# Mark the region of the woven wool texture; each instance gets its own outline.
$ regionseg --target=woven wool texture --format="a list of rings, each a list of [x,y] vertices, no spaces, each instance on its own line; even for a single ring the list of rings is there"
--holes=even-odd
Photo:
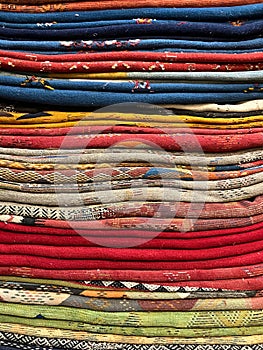
[[[55,0],[2,0],[0,4],[0,323],[0,350],[259,350],[263,348],[263,54],[263,4],[258,0],[160,0],[128,2],[121,0],[71,0],[59,2]]]

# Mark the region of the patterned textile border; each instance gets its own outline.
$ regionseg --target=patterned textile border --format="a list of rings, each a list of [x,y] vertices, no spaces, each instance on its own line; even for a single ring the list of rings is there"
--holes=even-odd
[[[262,350],[263,346],[262,344],[246,345],[230,345],[224,344],[223,346],[215,344],[211,345],[206,344],[204,345],[189,344],[159,345],[147,345],[125,344],[115,344],[92,342],[86,342],[80,349],[87,350],[146,350],[209,350]],[[20,343],[16,343],[12,341],[4,341],[6,340],[0,342],[0,350],[14,350],[18,349],[25,350],[63,350],[68,349],[66,346],[64,347],[63,341],[57,343],[60,348],[53,347],[52,345],[48,345],[48,347],[42,348],[42,344],[36,345],[29,345]],[[76,350],[80,348],[72,346],[68,348]]]
[[[179,170],[184,170],[216,172],[238,170],[247,170],[250,168],[259,168],[263,166],[263,158],[256,161],[248,162],[240,164],[237,161],[233,164],[218,165],[216,164],[206,166],[206,155],[202,155],[201,151],[199,156],[203,164],[192,164],[192,159],[195,157],[190,153],[186,153],[184,161],[180,164],[179,159],[175,159],[174,154],[163,151],[159,153],[147,149],[145,153],[134,150],[131,157],[130,152],[131,150],[120,153],[105,149],[104,152],[99,152],[96,154],[83,156],[79,154],[80,162],[77,154],[74,156],[69,156],[63,155],[64,152],[57,157],[58,161],[57,163],[55,158],[44,159],[43,163],[40,158],[35,159],[33,158],[26,158],[13,157],[9,155],[2,157],[0,155],[0,167],[5,168],[23,170],[41,170],[45,171],[56,170],[96,170],[109,167],[112,168],[117,165],[121,167],[146,167],[150,165],[155,168],[161,167],[168,168],[175,168]]]
[[[237,217],[235,220],[227,218],[215,219],[198,219],[192,222],[191,218],[150,219],[144,217],[136,218],[131,217],[108,219],[99,218],[105,216],[98,212],[89,212],[82,207],[82,210],[63,212],[52,209],[44,208],[24,207],[24,208],[12,206],[12,211],[20,216],[22,214],[26,216],[17,218],[25,225],[48,228],[52,227],[59,229],[70,229],[70,232],[65,231],[65,235],[67,235],[75,230],[83,230],[83,235],[94,237],[104,231],[106,236],[114,236],[118,238],[118,230],[121,237],[128,229],[137,230],[135,237],[140,230],[147,231],[154,231],[161,232],[165,231],[177,233],[197,231],[203,231],[218,230],[219,235],[221,229],[228,229],[242,228],[262,222],[262,214],[248,217]],[[8,222],[9,215],[3,215],[3,222]],[[63,235],[63,230],[57,233]],[[3,211],[8,211],[4,206]],[[192,219],[197,217],[193,215]],[[14,216],[11,213],[11,218]],[[85,220],[84,222],[80,220]]]
[[[80,295],[90,297],[135,299],[146,300],[150,298],[153,300],[189,299],[202,298],[242,298],[259,297],[263,294],[259,291],[244,291],[221,289],[196,287],[170,286],[131,282],[111,282],[107,281],[101,282],[95,281],[91,282],[85,281],[71,281],[51,279],[43,279],[17,276],[0,276],[0,283],[1,287],[16,290],[26,289],[37,290],[44,292],[68,293],[72,295]]]
[[[70,193],[64,192],[59,195],[54,193],[25,193],[18,191],[1,189],[0,198],[1,202],[7,201],[31,205],[38,205],[50,207],[69,207],[91,205],[102,203],[117,203],[133,201],[139,202],[150,201],[158,202],[162,203],[162,201],[175,202],[205,203],[224,203],[235,202],[243,200],[247,200],[261,195],[263,184],[262,182],[245,187],[245,180],[242,188],[225,189],[223,186],[220,190],[208,190],[205,182],[201,189],[194,188],[192,189],[181,188],[184,186],[164,187],[148,187],[146,192],[143,186],[135,188],[107,189],[100,191],[96,188],[95,192],[80,192]]]
[[[53,171],[37,170],[33,171],[27,170],[22,170],[6,168],[0,168],[0,177],[1,181],[24,183],[61,184],[88,183],[90,182],[95,183],[100,182],[141,179],[147,180],[156,179],[166,179],[196,181],[220,180],[241,179],[250,175],[254,175],[262,172],[262,166],[258,166],[239,170],[209,172],[207,171],[193,171],[183,166],[179,169],[160,167],[154,167],[150,166],[146,167],[141,166],[137,167],[112,167],[108,166],[95,169],[85,170],[67,170]]]
[[[263,348],[263,344],[245,345],[228,345],[224,344],[224,346],[220,345],[197,345],[193,344],[189,345],[184,344],[168,345],[148,345],[124,344],[116,344],[102,343],[86,342],[81,349],[86,350],[94,350],[92,349],[100,350],[198,350],[237,350],[260,350]],[[29,345],[20,343],[16,343],[12,341],[0,341],[0,350],[14,350],[18,349],[25,350],[64,350],[68,348],[64,346],[62,340],[59,348],[53,347],[52,345],[48,345],[48,347],[42,348],[42,345]],[[73,345],[70,349],[77,349]]]
[[[136,311],[183,311],[194,310],[199,311],[210,310],[254,310],[263,308],[263,297],[243,298],[190,299],[178,300],[152,300],[149,292],[147,300],[134,299],[132,300],[116,298],[107,299],[103,298],[73,295],[66,293],[42,291],[38,290],[35,291],[28,289],[27,290],[25,285],[23,290],[8,288],[0,288],[0,298],[1,302],[24,304],[57,306],[59,305],[69,307],[111,312]]]
[[[133,327],[159,327],[160,324],[163,327],[174,327],[176,324],[176,328],[200,328],[204,327],[217,328],[262,326],[262,310],[241,310],[219,311],[196,311],[146,312],[134,312],[130,311],[114,313],[114,319],[111,312],[87,310],[88,309],[77,309],[61,306],[62,307],[50,306],[28,305],[5,303],[1,303],[1,315],[14,316],[24,318],[24,315],[34,323],[33,319],[44,319],[50,322],[50,326],[53,320],[70,321],[85,323],[93,325]]]
[[[26,218],[34,218],[32,222],[29,220],[27,224],[32,225],[38,224],[41,225],[57,227],[65,227],[62,223],[58,222],[56,226],[54,222],[44,223],[46,222],[33,222],[37,219],[66,220],[79,222],[77,227],[85,229],[89,228],[86,224],[82,221],[89,221],[108,218],[106,217],[111,215],[107,215],[103,214],[108,211],[111,212],[109,205],[104,206],[98,205],[95,210],[88,206],[72,207],[66,208],[43,206],[39,206],[20,204],[9,202],[0,202],[0,215],[4,215],[2,221],[7,221],[11,219],[5,215],[20,216],[23,218],[18,218],[18,223],[26,223]],[[179,210],[174,213],[174,208],[171,208],[173,215],[177,214],[177,225],[179,225],[176,230],[176,220],[172,222],[167,220],[163,221],[157,220],[159,228],[162,230],[167,227],[166,225],[173,227],[176,231],[182,224],[182,218],[186,219],[188,213],[190,217],[196,218],[196,214],[202,218],[199,205],[197,208],[192,205],[189,209],[194,211],[189,213],[182,210],[182,217],[179,219]],[[135,229],[134,225],[146,229],[147,223],[146,219],[141,218],[137,221],[132,218],[120,221],[109,218],[104,221],[103,229],[116,227],[120,228],[125,226],[125,224]],[[253,201],[251,208],[251,201],[239,201],[246,206],[246,208],[251,211],[248,216],[239,217],[240,223],[244,221],[244,225],[260,222],[262,213],[261,206],[261,196],[258,197],[259,204],[259,208],[255,207],[257,216],[253,211]],[[208,210],[203,217],[211,220],[211,225],[216,214],[212,214],[208,205]],[[230,217],[229,220],[225,220],[225,223],[233,223]],[[227,209],[218,205],[218,209],[223,210]],[[231,204],[234,211],[236,208],[235,204]],[[199,224],[206,223],[202,219]],[[228,215],[223,215],[223,218],[228,217]],[[70,228],[69,223],[65,228]],[[196,230],[199,225],[196,222]],[[180,210],[185,209],[185,207],[181,207]],[[189,230],[193,226],[189,225]],[[219,230],[219,226],[214,228]],[[90,229],[94,229],[96,226],[90,228]],[[242,226],[240,224],[235,227]],[[16,222],[16,220],[11,221]]]
[[[178,344],[189,344],[189,349],[194,349],[191,344],[202,344],[209,346],[221,344],[218,349],[222,349],[222,344],[230,346],[230,350],[232,350],[232,346],[245,345],[262,344],[262,335],[246,336],[213,337],[209,338],[205,337],[190,338],[174,337],[146,337],[126,336],[89,333],[80,331],[60,330],[53,329],[51,328],[23,326],[18,324],[2,323],[0,326],[0,340],[7,340],[27,344],[29,343],[40,346],[48,346],[52,345],[58,347],[62,347],[68,349],[83,349],[90,350],[96,348],[96,344],[103,342],[106,350],[111,342],[113,346],[112,350],[118,348],[118,343],[121,350],[124,342],[129,350],[128,346],[136,346],[140,350],[148,344],[147,349],[152,350],[153,346],[157,346],[157,349],[171,349]],[[93,343],[93,347],[89,346]],[[164,348],[160,347],[158,346],[164,346]]]
[[[226,190],[238,188],[242,185],[249,186],[263,182],[263,172],[253,174],[246,176],[241,179],[240,178],[224,180],[216,180],[205,183],[202,181],[195,181],[193,182],[180,180],[156,179],[155,180],[141,179],[112,181],[110,186],[108,182],[99,182],[95,184],[81,183],[83,184],[48,184],[20,183],[4,181],[0,181],[0,187],[1,189],[25,192],[30,193],[36,193],[40,194],[45,193],[56,193],[85,192],[100,191],[112,189],[112,190],[128,188],[137,188],[141,186],[150,187],[160,187],[162,186],[166,188],[182,188],[200,190]],[[147,206],[152,204],[140,202],[137,206]],[[122,204],[124,207],[128,203]],[[133,200],[133,205],[136,205]]]
[[[0,221],[5,223],[5,227],[1,223],[1,229],[19,232],[28,232],[26,226],[34,226],[34,232],[38,232],[48,234],[47,229],[36,229],[40,226],[53,227],[54,233],[64,235],[73,234],[72,230],[72,226],[82,229],[87,229],[86,220],[112,219],[116,216],[121,217],[126,217],[130,213],[128,217],[139,216],[143,217],[154,216],[161,219],[162,214],[158,212],[160,203],[156,202],[146,204],[143,202],[128,202],[124,203],[107,205],[99,205],[88,208],[84,207],[72,208],[58,212],[52,208],[45,207],[25,206],[17,206],[15,210],[20,210],[20,213],[11,215],[0,215]],[[242,218],[253,217],[254,221],[258,221],[256,215],[260,215],[263,211],[262,203],[262,196],[258,196],[251,201],[245,201],[231,202],[231,204],[223,203],[204,203],[201,213],[199,206],[195,206],[185,202],[164,202],[163,207],[166,213],[166,218],[200,218],[204,219],[227,218]],[[54,230],[54,228],[70,229],[64,233]],[[25,227],[14,226],[11,224],[23,224]],[[60,219],[53,216],[58,214],[62,217]],[[136,224],[145,222],[145,220],[139,220]],[[113,221],[109,228],[114,226]],[[65,222],[62,220],[73,221],[71,222]],[[71,216],[69,213],[74,209]],[[35,213],[30,215],[34,209]],[[249,228],[249,230],[254,230],[254,228]],[[229,227],[229,233],[232,233]],[[256,227],[257,229],[262,227]]]

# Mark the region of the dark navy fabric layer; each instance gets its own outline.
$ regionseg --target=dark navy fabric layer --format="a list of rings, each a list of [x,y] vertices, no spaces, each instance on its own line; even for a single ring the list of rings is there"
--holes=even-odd
[[[126,25],[116,25],[103,27],[89,28],[85,28],[52,30],[40,29],[36,30],[24,29],[0,28],[0,38],[8,38],[36,40],[64,40],[69,38],[72,40],[78,39],[87,40],[126,38],[130,39],[135,38],[148,38],[152,36],[156,38],[195,37],[197,33],[199,38],[206,38],[209,40],[220,39],[231,40],[243,40],[247,39],[258,38],[263,35],[263,20],[257,20],[257,21],[245,23],[240,26],[235,26],[229,23],[189,22],[185,22],[175,21],[169,24],[160,24],[155,22],[147,25],[134,24]]]
[[[22,23],[16,23],[0,22],[0,28],[13,29],[21,29],[42,30],[46,30],[65,29],[91,28],[110,26],[128,25],[137,24],[141,26],[149,26],[152,24],[164,25],[169,25],[173,26],[178,25],[178,21],[171,20],[167,19],[147,19],[147,21],[151,21],[151,23],[138,23],[140,19],[134,19],[130,19],[114,20],[104,20],[84,22],[60,23],[55,22],[55,23],[50,22],[42,23],[26,23],[28,24]],[[246,25],[249,24],[254,24],[255,20],[251,21],[245,21]],[[222,25],[222,23],[218,23],[217,25]],[[181,21],[179,21],[179,25],[181,25]],[[229,23],[224,23],[227,24],[229,27]],[[211,23],[206,21],[205,23]]]

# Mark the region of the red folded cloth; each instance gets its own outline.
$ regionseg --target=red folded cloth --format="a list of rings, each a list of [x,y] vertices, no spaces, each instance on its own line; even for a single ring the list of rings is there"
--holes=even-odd
[[[187,53],[179,52],[137,52],[121,51],[115,52],[113,51],[92,53],[84,53],[48,55],[43,54],[27,53],[16,51],[0,50],[0,60],[11,62],[11,59],[14,59],[35,62],[47,61],[54,62],[89,62],[130,60],[134,62],[136,61],[143,62],[151,61],[174,62],[183,62],[187,63],[191,62],[212,63],[252,63],[263,62],[263,52],[251,52],[236,54],[238,53],[231,54],[231,53],[191,52]]]
[[[243,134],[263,133],[263,128],[245,128],[229,129],[203,128],[187,128],[185,123],[181,127],[174,128],[162,127],[161,124],[157,127],[148,127],[136,126],[137,122],[135,121],[130,125],[125,126],[121,125],[107,126],[74,126],[73,128],[67,127],[57,127],[56,123],[52,128],[52,124],[44,125],[46,124],[41,124],[27,128],[0,128],[0,135],[27,136],[58,136],[70,134],[84,135],[87,134],[102,134],[117,133],[133,135],[134,134],[177,134],[182,133],[187,134],[210,135],[220,135]],[[123,120],[120,124],[126,124]]]
[[[258,133],[248,134],[214,135],[197,135],[194,139],[191,134],[162,134],[158,135],[152,134],[132,134],[132,141],[130,135],[120,134],[113,134],[107,135],[103,134],[95,135],[68,135],[67,139],[63,136],[14,136],[0,135],[0,143],[2,147],[16,147],[34,149],[40,149],[65,148],[70,149],[101,148],[107,148],[115,145],[120,147],[127,144],[136,145],[155,145],[169,151],[177,151],[182,150],[186,152],[200,151],[201,148],[204,152],[232,152],[245,149],[260,148],[263,146],[263,132]]]

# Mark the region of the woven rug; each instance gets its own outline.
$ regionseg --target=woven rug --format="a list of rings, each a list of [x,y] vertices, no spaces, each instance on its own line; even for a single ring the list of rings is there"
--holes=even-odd
[[[255,0],[201,0],[184,0],[177,4],[169,0],[142,0],[132,3],[116,0],[91,1],[71,0],[60,3],[55,0],[3,0],[0,5],[0,241],[0,350],[232,350],[259,350],[263,343],[263,185],[263,59],[262,18],[263,4]]]

